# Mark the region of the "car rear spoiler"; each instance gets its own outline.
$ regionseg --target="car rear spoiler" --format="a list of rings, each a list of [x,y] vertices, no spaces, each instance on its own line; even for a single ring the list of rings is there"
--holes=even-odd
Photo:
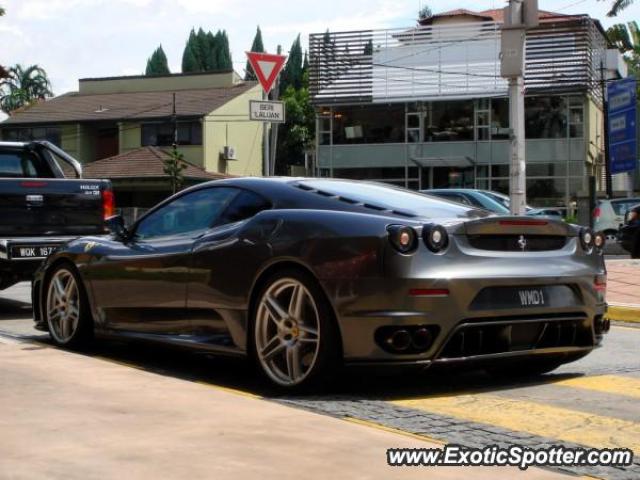
[[[36,141],[31,143],[33,143],[41,146],[53,153],[62,160],[66,163],[70,165],[76,173],[79,179],[83,177],[83,168],[81,163],[77,160],[61,149],[52,143],[47,141]]]

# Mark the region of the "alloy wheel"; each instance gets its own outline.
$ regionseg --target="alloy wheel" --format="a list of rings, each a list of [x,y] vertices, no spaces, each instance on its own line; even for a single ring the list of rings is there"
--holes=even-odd
[[[80,318],[80,298],[78,286],[74,276],[70,271],[63,268],[55,272],[49,283],[46,302],[47,318],[50,332],[56,342],[62,344],[68,343],[74,336],[78,329]]]
[[[266,374],[278,385],[291,387],[301,384],[311,373],[317,360],[320,346],[320,320],[315,300],[303,283],[293,278],[281,278],[270,285],[262,295],[256,312],[255,333],[255,341],[257,356]]]

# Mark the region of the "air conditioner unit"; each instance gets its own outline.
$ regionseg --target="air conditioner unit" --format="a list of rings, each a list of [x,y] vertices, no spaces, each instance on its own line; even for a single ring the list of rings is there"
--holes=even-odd
[[[236,150],[234,147],[230,146],[225,146],[223,152],[223,156],[225,160],[237,160],[236,154]]]

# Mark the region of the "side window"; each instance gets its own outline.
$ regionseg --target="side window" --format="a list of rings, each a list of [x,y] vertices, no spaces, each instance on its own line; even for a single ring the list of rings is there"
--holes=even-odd
[[[451,192],[444,192],[440,194],[440,196],[450,201],[451,201],[467,205],[471,205],[471,204],[468,199],[464,196],[460,194]]]
[[[473,197],[464,195],[460,194],[456,196],[456,201],[457,201],[463,204],[471,206],[475,206],[476,205],[476,201]]]
[[[17,178],[46,178],[51,176],[51,175],[42,159],[32,152],[21,150],[9,150],[0,152],[0,177]]]
[[[234,199],[229,206],[215,224],[222,225],[237,222],[250,218],[254,216],[261,211],[266,210],[271,208],[271,204],[261,196],[249,191],[241,191]]]
[[[135,233],[137,240],[144,240],[167,236],[182,235],[189,235],[206,230],[214,224],[221,214],[239,193],[238,189],[221,187],[200,190],[182,196],[146,217],[139,223]]]
[[[490,200],[482,197],[477,197],[469,195],[467,204],[477,207],[490,210],[493,210],[495,207]]]

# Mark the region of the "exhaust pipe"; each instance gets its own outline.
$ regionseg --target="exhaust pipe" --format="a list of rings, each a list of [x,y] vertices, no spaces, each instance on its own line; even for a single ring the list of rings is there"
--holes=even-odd
[[[412,338],[412,345],[414,349],[422,352],[428,350],[431,346],[433,341],[433,337],[431,333],[428,329],[424,328],[420,328],[414,332]]]
[[[412,343],[412,338],[410,334],[407,330],[402,329],[396,331],[388,337],[387,343],[395,350],[399,352],[405,351],[409,349]]]

